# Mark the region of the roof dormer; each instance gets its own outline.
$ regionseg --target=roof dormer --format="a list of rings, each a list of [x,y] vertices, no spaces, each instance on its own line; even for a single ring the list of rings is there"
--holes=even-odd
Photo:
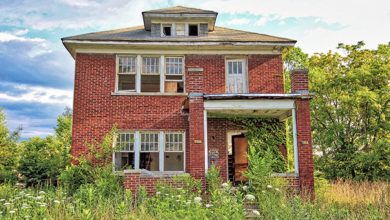
[[[156,37],[184,37],[207,36],[209,31],[213,31],[214,29],[217,16],[218,13],[213,11],[191,8],[180,6],[174,7],[155,10],[145,11],[143,13],[144,27],[146,31],[151,31],[151,36]]]

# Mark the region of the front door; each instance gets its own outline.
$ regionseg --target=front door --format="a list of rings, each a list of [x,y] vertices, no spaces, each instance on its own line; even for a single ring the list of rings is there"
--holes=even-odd
[[[226,81],[227,89],[227,93],[247,93],[246,67],[246,63],[244,59],[236,59],[232,60],[227,60],[227,83]]]
[[[237,182],[243,182],[247,181],[243,174],[247,171],[248,165],[248,158],[247,154],[248,150],[248,143],[247,138],[243,135],[232,136],[233,140],[233,145],[234,165],[234,181]]]

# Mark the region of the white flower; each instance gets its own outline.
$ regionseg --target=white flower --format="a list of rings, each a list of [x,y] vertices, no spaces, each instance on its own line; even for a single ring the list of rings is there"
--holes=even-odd
[[[177,195],[177,198],[181,198],[181,195]]]
[[[191,203],[191,201],[187,201],[186,204],[186,205],[190,205]]]
[[[202,199],[201,197],[195,197],[194,200],[195,203],[201,203]]]
[[[266,185],[268,186],[266,187],[271,189],[272,187],[272,185]]]
[[[1,202],[5,201],[5,199],[0,199],[0,203]]]
[[[227,183],[223,183],[222,186],[224,188],[226,188],[230,185]]]
[[[242,188],[245,192],[246,190],[247,192],[248,188],[247,186],[243,186]]]
[[[7,202],[3,204],[6,206],[10,206],[12,204]]]
[[[263,191],[262,189],[262,193],[265,193],[264,189]]]
[[[245,195],[245,199],[250,201],[254,201],[255,200],[255,196],[250,194],[246,194],[248,195]]]
[[[276,191],[280,191],[280,189],[279,188],[275,188]]]
[[[60,201],[58,200],[54,200],[54,203],[60,204]]]
[[[156,195],[160,195],[162,193],[158,191],[157,190]]]
[[[208,208],[209,208],[213,206],[212,204],[207,204],[205,205],[207,209]]]
[[[39,206],[41,207],[46,207],[46,203],[45,205],[44,203]]]
[[[15,212],[15,210],[13,210],[9,211],[10,214],[14,214]]]
[[[252,213],[258,216],[260,215],[259,211],[257,210],[252,210]]]
[[[39,200],[40,200],[44,197],[41,196],[38,196],[34,199]]]
[[[39,194],[42,195],[47,194],[43,191],[39,191]]]

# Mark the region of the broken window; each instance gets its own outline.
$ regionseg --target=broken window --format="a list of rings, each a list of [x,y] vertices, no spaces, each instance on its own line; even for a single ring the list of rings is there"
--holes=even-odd
[[[136,89],[136,57],[134,56],[120,56],[118,59],[119,64],[118,67],[118,91],[135,91]]]
[[[185,36],[185,24],[183,23],[176,23],[175,27],[176,31],[176,36]]]
[[[189,24],[188,27],[188,32],[189,30],[188,35],[191,36],[198,36],[198,24]]]
[[[162,25],[162,35],[163,37],[170,36],[171,36],[172,32],[172,24],[166,24]]]
[[[165,142],[164,163],[164,170],[167,171],[183,171],[184,169],[184,142],[183,133],[166,133],[165,136]]]
[[[183,93],[184,91],[184,79],[183,57],[166,57],[165,60],[165,92],[170,93]]]
[[[134,133],[119,133],[117,136],[115,150],[114,156],[116,157],[114,159],[115,163],[115,170],[122,170],[134,168]]]
[[[159,69],[160,69],[159,61],[160,57],[143,57],[142,62],[141,86],[141,92],[160,92],[160,73]]]
[[[140,159],[140,163],[139,168],[141,169],[145,169],[151,171],[159,171],[159,133],[141,133],[141,138]]]

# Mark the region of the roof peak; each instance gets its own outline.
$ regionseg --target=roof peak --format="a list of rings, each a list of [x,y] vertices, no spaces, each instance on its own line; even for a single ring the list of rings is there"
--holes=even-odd
[[[172,14],[219,14],[216,12],[211,10],[207,10],[196,8],[188,7],[180,5],[178,5],[176,6],[163,8],[144,11],[141,13],[145,13]]]

